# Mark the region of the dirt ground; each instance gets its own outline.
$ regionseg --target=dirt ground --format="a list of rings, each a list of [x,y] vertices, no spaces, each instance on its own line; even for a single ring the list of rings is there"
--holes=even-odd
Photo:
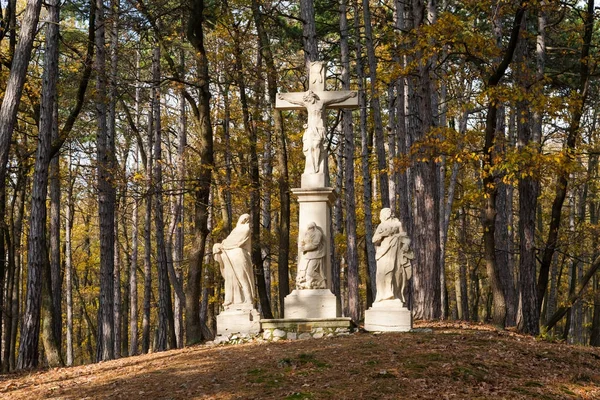
[[[358,333],[344,337],[217,346],[201,345],[184,349],[126,358],[92,365],[0,375],[0,399],[331,399],[600,399],[600,349],[544,342],[505,331],[500,332],[486,326],[457,324],[423,324],[419,326],[433,328],[433,332],[376,334]]]

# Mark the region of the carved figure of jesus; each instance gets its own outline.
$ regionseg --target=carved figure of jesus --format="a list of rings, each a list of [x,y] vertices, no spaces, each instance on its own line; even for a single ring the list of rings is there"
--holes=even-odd
[[[357,92],[351,92],[344,95],[326,100],[322,100],[315,92],[309,90],[303,95],[301,100],[297,100],[291,96],[286,96],[281,93],[277,94],[279,99],[306,108],[308,114],[308,118],[305,131],[303,135],[303,151],[306,158],[305,173],[315,173],[324,172],[325,159],[326,155],[323,149],[323,145],[326,133],[325,129],[326,111],[328,105],[342,102],[346,100],[357,96]]]

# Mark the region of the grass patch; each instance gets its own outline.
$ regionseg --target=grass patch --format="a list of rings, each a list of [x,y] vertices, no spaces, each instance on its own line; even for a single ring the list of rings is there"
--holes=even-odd
[[[576,396],[577,394],[568,388],[564,386],[561,386],[561,391],[566,394],[573,396]]]
[[[525,388],[526,387],[544,387],[544,384],[541,383],[536,381],[528,381],[524,383]]]
[[[458,380],[464,380],[466,381],[473,380],[477,382],[486,382],[486,376],[485,372],[476,369],[472,369],[467,367],[457,366],[459,367],[454,368],[452,372],[451,371],[451,376]]]
[[[306,365],[311,365],[318,368],[325,368],[330,366],[328,364],[315,358],[314,354],[310,353],[301,353],[295,358],[291,358],[287,357],[279,360],[277,364],[279,368],[297,368]]]

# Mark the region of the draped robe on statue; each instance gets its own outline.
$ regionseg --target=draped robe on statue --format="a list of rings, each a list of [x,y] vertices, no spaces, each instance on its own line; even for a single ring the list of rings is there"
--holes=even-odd
[[[394,299],[401,299],[405,304],[404,289],[407,281],[411,278],[412,273],[410,260],[414,257],[412,252],[408,248],[410,241],[399,220],[391,217],[391,213],[387,213],[382,210],[382,220],[373,237],[373,243],[377,246],[376,251],[377,268],[376,277],[376,286],[377,292],[375,302]]]
[[[236,226],[225,240],[213,246],[213,252],[215,260],[218,261],[224,280],[225,297],[224,304],[225,309],[237,304],[253,304],[255,290],[254,277],[250,253],[251,249],[251,236],[248,213],[241,216],[240,217]]]

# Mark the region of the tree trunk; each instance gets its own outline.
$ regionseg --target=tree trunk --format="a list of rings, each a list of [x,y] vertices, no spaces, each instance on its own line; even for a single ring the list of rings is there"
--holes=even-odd
[[[112,144],[112,150],[114,153],[116,136],[116,115],[117,93],[118,59],[118,38],[119,0],[111,0],[108,25],[109,33],[110,69],[108,81],[108,110],[107,121],[108,137]],[[118,213],[116,209],[113,212],[113,225],[114,229],[113,236],[113,252],[114,256],[113,267],[113,294],[114,342],[114,357],[119,359],[121,347],[121,305],[120,264],[118,242],[118,221],[116,217]],[[111,174],[116,174],[117,170],[116,155],[112,161],[115,168],[111,170]],[[116,184],[112,184],[115,186],[114,190],[115,208],[118,208],[119,205],[116,199]]]
[[[567,131],[567,136],[563,151],[566,161],[561,165],[568,165],[570,160],[574,157],[574,150],[580,133],[581,121],[586,103],[590,80],[590,64],[589,60],[594,20],[594,0],[588,0],[584,22],[585,24],[580,60],[579,83],[577,94],[580,100],[573,112]],[[548,277],[553,256],[558,243],[558,232],[560,225],[562,209],[567,192],[569,174],[568,170],[561,170],[558,175],[555,191],[555,196],[553,201],[548,235],[546,240],[541,262],[537,286],[537,297],[538,307],[540,310],[548,285]]]
[[[465,321],[469,321],[469,305],[467,279],[468,263],[468,259],[466,256],[464,251],[459,251],[458,264],[458,272],[456,280],[456,294],[457,300],[458,318]],[[465,210],[462,207],[459,211],[458,231],[459,245],[461,249],[467,249],[467,218]]]
[[[441,317],[440,254],[438,181],[439,175],[434,160],[422,161],[417,160],[411,170],[414,174],[411,180],[411,188],[414,195],[412,212],[413,218],[412,236],[414,245],[415,259],[413,263],[413,316],[418,319],[435,319]],[[432,102],[431,60],[418,53],[414,57],[419,61],[413,75],[409,80],[409,105],[410,109],[409,128],[412,143],[424,140],[427,136],[428,132],[434,125],[433,107]],[[419,31],[427,22],[425,18],[426,11],[424,3],[420,0],[412,0],[410,14],[412,18],[412,28]]]
[[[551,329],[560,321],[576,302],[580,301],[583,294],[587,285],[591,279],[593,277],[600,267],[600,257],[597,257],[588,270],[579,284],[576,290],[572,291],[568,298],[566,303],[558,308],[554,315],[553,314],[544,328],[546,332]]]
[[[351,278],[349,282],[352,292],[353,293],[348,297],[352,297],[352,303],[357,302],[358,298],[358,268],[359,270],[356,224],[356,206],[354,176],[355,178],[354,163],[355,143],[352,122],[352,114],[351,110],[342,110],[342,137],[344,153],[344,162],[343,166],[344,174],[344,184],[346,219],[346,255],[345,255],[348,274]],[[340,28],[341,36],[340,45],[342,68],[342,73],[341,78],[343,90],[350,90],[350,75],[349,54],[347,10],[347,0],[340,1]],[[356,305],[350,308],[351,317],[354,321],[358,321],[360,316],[356,309]],[[342,168],[341,163],[338,168]]]
[[[362,48],[360,40],[360,32],[359,19],[355,17],[354,24],[356,39],[356,54],[358,55],[356,65],[359,99],[361,142],[361,167],[363,182],[363,199],[365,231],[365,245],[367,272],[372,286],[372,293],[376,291],[375,283],[376,269],[375,247],[372,241],[373,233],[372,196],[371,176],[369,168],[369,163],[370,149],[367,131],[367,125],[366,102],[364,95],[364,81],[365,77],[361,56],[362,52]],[[358,316],[359,299],[358,296],[358,265],[356,270],[350,270],[350,264],[348,264],[348,300],[350,312],[350,316],[353,318]],[[358,15],[358,4],[355,4],[355,15]],[[353,176],[346,170],[346,176]]]
[[[289,233],[290,227],[290,201],[286,138],[284,132],[281,111],[275,109],[275,105],[277,90],[277,73],[268,35],[264,25],[264,19],[257,0],[252,0],[252,9],[256,27],[260,42],[260,49],[265,62],[267,78],[267,89],[269,98],[270,112],[273,117],[273,124],[274,134],[279,142],[279,148],[277,152],[277,163],[280,170],[278,180],[280,203],[280,211],[278,231],[279,239],[278,262],[278,293],[280,309],[280,318],[284,318],[284,298],[290,293],[288,258],[290,237]]]
[[[187,145],[187,122],[184,92],[180,90],[179,97],[179,130],[178,134],[179,140],[177,151],[177,184],[174,219],[175,227],[175,242],[173,252],[173,260],[178,282],[181,282],[183,270],[184,256],[184,226],[185,222],[184,213],[184,198],[186,171],[185,154],[185,149]],[[176,296],[175,299],[175,316],[177,341],[178,347],[183,347],[184,341],[183,311],[185,298],[183,300]],[[181,56],[181,64],[184,65],[183,50]]]
[[[60,218],[61,202],[61,186],[59,164],[59,155],[55,154],[50,160],[49,169],[49,186],[50,208],[50,230],[49,234],[50,250],[50,271],[53,312],[52,318],[53,322],[52,328],[54,332],[54,336],[57,342],[56,345],[60,350],[62,346],[62,280],[60,251],[61,244],[60,240],[61,230]],[[53,112],[52,142],[58,141],[58,105],[55,101]],[[58,51],[56,51],[57,55],[58,60]]]
[[[96,21],[97,27],[95,36],[96,50],[96,62],[95,67],[97,72],[96,93],[97,149],[98,206],[100,235],[100,290],[97,328],[98,332],[97,352],[96,357],[97,361],[109,360],[114,358],[114,338],[115,334],[114,305],[114,211],[116,194],[112,179],[115,164],[114,159],[115,155],[114,132],[109,131],[107,123],[107,85],[105,73],[106,65],[104,4],[102,0],[96,0]]]
[[[40,10],[42,4],[42,0],[28,0],[20,30],[18,44],[14,52],[9,76],[0,110],[0,192],[5,193],[5,182],[10,145],[14,128],[17,120],[17,113],[26,77],[34,39],[36,34]],[[2,213],[3,216],[5,211],[3,208]]]
[[[194,251],[191,257],[186,288],[186,344],[191,345],[201,340],[202,334],[199,308],[202,265],[208,233],[208,218],[211,176],[211,169],[214,163],[213,156],[213,143],[212,126],[210,120],[210,99],[208,61],[204,45],[203,20],[204,0],[193,0],[193,8],[188,20],[187,35],[188,39],[196,51],[197,70],[199,86],[199,103],[195,113],[198,125],[200,140],[200,146],[198,152],[200,159],[200,170],[196,179],[195,185]]]
[[[67,202],[65,212],[65,285],[66,307],[67,326],[66,335],[66,366],[72,366],[74,361],[73,346],[73,305],[72,284],[73,280],[72,243],[72,229],[74,221],[73,183],[72,170],[72,156],[70,148],[68,159],[68,173]]]
[[[307,76],[309,76],[310,66],[310,62],[319,61],[318,46],[315,21],[314,0],[300,0],[300,12],[303,25],[303,32],[302,36],[305,65]]]
[[[153,77],[152,99],[154,135],[154,155],[155,159],[153,175],[154,181],[153,189],[155,228],[157,255],[158,299],[158,323],[157,332],[158,338],[156,351],[163,351],[169,348],[176,348],[175,337],[175,332],[171,299],[171,290],[168,273],[167,249],[164,234],[164,219],[162,169],[162,140],[160,94],[160,48],[157,44],[154,49],[152,61]]]
[[[362,0],[365,35],[365,42],[368,59],[370,87],[370,106],[374,122],[375,140],[375,144],[377,159],[377,166],[382,208],[386,208],[390,207],[390,198],[387,165],[387,160],[385,152],[385,147],[381,109],[377,87],[377,62],[373,40],[373,35],[370,9],[368,0]]]
[[[50,162],[50,150],[52,135],[52,131],[57,123],[54,112],[57,100],[58,58],[58,31],[59,9],[57,0],[49,0],[49,21],[46,37],[46,56],[42,87],[42,95],[38,143],[31,196],[31,203],[29,229],[28,252],[27,295],[25,313],[21,328],[21,340],[17,365],[19,369],[36,367],[38,362],[38,344],[40,328],[40,317],[41,307],[45,308],[44,323],[44,344],[49,365],[56,366],[61,364],[60,351],[55,334],[52,307],[48,252],[46,245],[46,219],[47,215],[46,204],[48,184],[48,170]],[[42,288],[44,278],[46,283],[46,293],[44,305],[42,305]]]
[[[537,309],[537,297],[535,277],[536,273],[535,240],[537,201],[539,190],[539,183],[531,176],[526,174],[525,178],[520,176],[518,184],[519,198],[519,241],[520,245],[519,270],[519,303],[521,308],[520,313],[519,330],[526,333],[539,334],[539,309]],[[533,137],[529,102],[524,99],[516,103],[516,114],[520,117],[516,118],[517,132],[517,148],[523,152],[536,151],[537,147]],[[527,32],[526,17],[524,17],[521,26],[521,37],[517,46],[515,59],[517,63],[514,68],[520,72],[517,76],[517,83],[523,90],[527,90],[532,84],[528,78],[527,64]],[[505,290],[507,297],[509,292]]]

